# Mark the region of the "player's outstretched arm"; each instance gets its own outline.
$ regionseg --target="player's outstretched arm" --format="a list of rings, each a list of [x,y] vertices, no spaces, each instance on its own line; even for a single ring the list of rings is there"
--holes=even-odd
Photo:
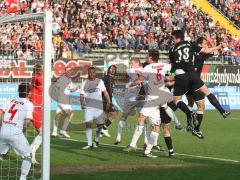
[[[223,44],[221,44],[215,47],[209,48],[202,48],[200,52],[207,54],[212,54],[216,51],[220,50],[220,49],[224,48],[225,45]]]

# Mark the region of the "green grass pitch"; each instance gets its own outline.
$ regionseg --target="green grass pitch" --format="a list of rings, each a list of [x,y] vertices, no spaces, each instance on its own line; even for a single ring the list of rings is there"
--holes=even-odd
[[[86,137],[84,131],[77,131],[79,123],[83,122],[83,113],[76,111],[72,123],[75,124],[70,126],[72,130],[70,131],[71,139],[51,138],[51,180],[113,180],[117,179],[122,180],[134,179],[141,180],[150,179],[173,180],[209,180],[237,180],[240,176],[240,145],[239,141],[240,119],[240,111],[232,111],[230,118],[223,119],[217,111],[206,111],[202,127],[205,139],[201,140],[183,130],[179,131],[174,129],[172,124],[171,131],[175,151],[178,155],[170,158],[166,156],[164,152],[153,152],[160,157],[154,159],[150,159],[143,157],[143,151],[140,149],[143,145],[143,138],[141,138],[138,144],[138,152],[127,153],[123,152],[123,148],[129,144],[133,133],[136,116],[131,116],[128,121],[128,128],[123,132],[122,143],[117,146],[113,145],[117,130],[118,119],[110,126],[109,130],[111,138],[104,137],[100,139],[100,148],[89,150],[82,150],[81,148],[86,145]],[[177,115],[184,126],[186,123],[184,114],[178,111]],[[162,134],[161,133],[158,142],[166,148]],[[17,161],[11,161],[11,168],[15,167]],[[17,158],[11,152],[8,158]],[[16,172],[13,171],[12,179],[16,179]],[[19,158],[18,169],[22,166]],[[5,165],[0,168],[10,165],[5,163],[8,159],[4,160]],[[39,171],[39,167],[35,166],[36,172]],[[54,111],[51,118],[54,118]],[[33,175],[31,173],[30,178],[31,180]],[[4,172],[2,172],[1,177],[3,177]]]

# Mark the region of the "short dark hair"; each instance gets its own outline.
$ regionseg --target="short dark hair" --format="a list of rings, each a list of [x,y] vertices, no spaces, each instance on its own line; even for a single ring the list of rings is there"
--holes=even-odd
[[[204,37],[199,37],[196,42],[197,46],[198,45],[202,44],[204,40],[208,40]]]
[[[20,99],[21,98],[25,98],[29,95],[30,89],[30,84],[28,83],[21,83],[20,85],[19,83],[18,90]]]
[[[172,36],[175,36],[175,38],[181,38],[179,39],[184,40],[184,32],[181,30],[175,30],[172,32]]]
[[[159,58],[159,51],[157,50],[149,50],[148,53],[149,57],[151,57],[154,62],[158,62]]]
[[[95,72],[96,68],[92,66],[88,68],[88,71],[93,70],[94,70]]]

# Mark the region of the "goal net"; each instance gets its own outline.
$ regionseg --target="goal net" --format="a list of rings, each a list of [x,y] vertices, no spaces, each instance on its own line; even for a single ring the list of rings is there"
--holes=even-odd
[[[35,152],[36,162],[32,165],[29,173],[26,179],[42,179],[49,180],[50,160],[50,103],[50,99],[48,91],[51,83],[51,66],[52,32],[52,16],[51,12],[44,12],[42,13],[38,13],[13,16],[11,15],[0,17],[0,106],[14,98],[18,98],[18,85],[23,82],[26,82],[31,84],[32,89],[36,88],[31,96],[34,108],[33,119],[29,126],[24,134],[28,141],[32,152]],[[20,179],[21,171],[21,167],[23,158],[14,152],[14,148],[10,148],[4,156],[2,161],[0,161],[0,180]],[[38,72],[39,66],[42,66],[42,73],[39,77],[39,79],[33,78]],[[37,83],[41,81],[42,85]]]

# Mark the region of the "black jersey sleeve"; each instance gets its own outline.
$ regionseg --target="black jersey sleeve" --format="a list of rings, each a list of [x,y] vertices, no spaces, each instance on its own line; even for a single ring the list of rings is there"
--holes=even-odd
[[[203,47],[201,47],[196,44],[192,44],[192,48],[193,52],[197,53],[201,53],[200,52],[202,48]]]

